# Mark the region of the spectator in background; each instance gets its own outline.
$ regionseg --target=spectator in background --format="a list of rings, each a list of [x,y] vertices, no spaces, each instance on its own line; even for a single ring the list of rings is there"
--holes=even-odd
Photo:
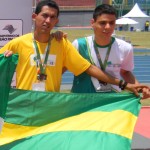
[[[130,28],[130,31],[134,31],[134,27],[132,25]]]
[[[123,25],[119,25],[119,31],[122,31],[123,29]]]
[[[145,23],[145,31],[149,31],[149,22],[148,19]]]

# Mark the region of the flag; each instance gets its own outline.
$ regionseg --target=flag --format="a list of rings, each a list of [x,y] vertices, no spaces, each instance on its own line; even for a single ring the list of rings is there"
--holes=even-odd
[[[135,95],[130,93],[109,93],[87,94],[64,93],[48,92],[41,92],[17,89],[13,89],[9,90],[11,78],[13,73],[10,76],[9,72],[13,67],[14,57],[4,58],[1,60],[8,60],[11,62],[0,66],[0,68],[5,66],[8,69],[1,69],[0,78],[0,112],[1,118],[6,118],[0,136],[0,150],[74,150],[130,150],[131,148],[132,137],[134,128],[139,112],[141,106],[140,103],[140,97],[135,97]],[[10,82],[3,84],[4,80],[4,79]]]
[[[18,55],[14,55],[9,57],[6,57],[2,54],[0,54],[0,132],[2,127],[3,121],[3,120],[5,117],[6,110],[8,99],[10,87],[11,82],[14,72],[15,69],[18,61]]]
[[[134,128],[140,108],[140,104],[139,102],[140,98],[136,98],[133,94],[126,93],[118,94],[114,93],[88,94],[60,93],[42,92],[21,90],[15,89],[11,89],[10,94],[4,126],[2,132],[0,136],[0,150],[40,150],[38,149],[47,150],[99,150],[130,150],[131,148],[132,136]]]

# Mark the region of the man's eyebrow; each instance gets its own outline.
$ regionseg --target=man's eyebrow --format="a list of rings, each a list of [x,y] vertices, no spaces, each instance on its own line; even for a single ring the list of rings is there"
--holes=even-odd
[[[115,20],[111,20],[113,21],[98,21],[101,22],[115,22]]]

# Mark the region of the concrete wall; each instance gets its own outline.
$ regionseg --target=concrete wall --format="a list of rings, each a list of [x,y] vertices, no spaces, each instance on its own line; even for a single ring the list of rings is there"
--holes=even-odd
[[[65,12],[61,11],[60,13],[58,26],[90,26],[90,19],[91,21],[93,11],[63,11]]]

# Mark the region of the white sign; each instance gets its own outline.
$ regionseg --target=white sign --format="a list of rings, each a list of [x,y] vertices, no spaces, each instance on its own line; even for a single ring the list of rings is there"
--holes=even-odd
[[[23,21],[18,19],[14,20],[15,19],[11,20],[13,19],[8,20],[10,19],[4,19],[6,20],[2,19],[4,20],[0,20],[0,47],[2,47],[8,42],[13,39],[22,35],[23,33]]]

